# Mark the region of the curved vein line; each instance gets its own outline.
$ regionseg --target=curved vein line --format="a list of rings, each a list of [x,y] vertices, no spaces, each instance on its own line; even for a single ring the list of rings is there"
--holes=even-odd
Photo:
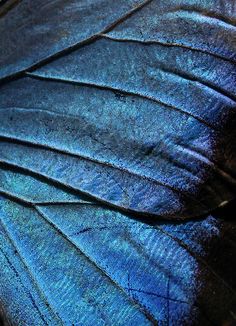
[[[41,182],[45,183],[50,186],[51,184],[55,187],[58,187],[60,191],[61,190],[68,194],[76,195],[77,196],[79,191],[78,190],[74,191],[66,186],[63,186],[63,184],[58,182],[58,181],[51,179],[50,178],[32,170],[32,171],[21,166],[16,164],[5,162],[0,159],[0,169],[5,171],[8,170],[15,172],[19,172],[21,175],[24,174],[34,179],[38,179],[40,183]],[[89,201],[88,197],[85,197],[88,199],[82,199],[82,196],[80,199],[85,201]]]
[[[198,8],[197,6],[191,5],[180,5],[175,8],[167,12],[177,12],[181,11],[191,13],[199,14],[199,16],[202,16],[207,18],[211,18],[220,22],[221,23],[225,23],[225,24],[230,26],[230,28],[235,28],[236,26],[236,20],[233,18],[226,17],[225,15],[205,9]]]
[[[0,107],[0,112],[6,110],[17,110],[25,112],[30,112],[28,111],[37,112],[45,112],[51,114],[61,117],[78,118],[79,118],[79,116],[75,114],[71,114],[66,112],[59,112],[55,110],[43,108],[41,106],[40,108],[36,107],[22,107],[14,106],[11,106],[7,107]]]
[[[48,176],[48,175],[29,168],[23,167],[17,164],[12,163],[11,161],[5,160],[0,158],[0,163],[3,163],[12,167],[20,168],[21,169],[27,172],[33,173],[39,176],[42,176],[50,181],[60,185],[66,187],[70,190],[78,191],[79,193],[83,194],[88,195],[94,200],[96,204],[101,206],[105,204],[117,210],[118,209],[123,212],[126,213],[134,214],[134,213],[141,217],[146,216],[150,217],[150,215],[164,219],[163,218],[163,216],[161,216],[145,212],[141,212],[137,210],[133,209],[132,210],[123,206],[120,206],[115,204],[111,202],[106,201],[102,198],[96,197],[95,196],[90,194],[60,180],[61,179],[56,179]],[[169,215],[165,215],[164,218],[172,220],[173,216]],[[184,217],[176,217],[176,220],[181,220],[181,221],[185,219]],[[10,193],[6,194],[6,193],[2,195],[4,195],[10,197]],[[22,198],[18,198],[18,200],[21,200],[24,204],[24,202]],[[201,213],[201,215],[203,214],[205,213]],[[14,199],[17,200],[17,198]],[[196,215],[193,216],[196,217]]]
[[[59,179],[53,178],[46,174],[30,168],[22,166],[5,159],[0,158],[0,163],[2,163],[11,167],[17,168],[21,169],[27,173],[32,173],[38,176],[39,177],[43,177],[51,182],[52,182],[61,186],[67,187],[69,191],[70,190],[76,191],[87,196],[90,196],[94,201],[96,206],[97,205],[109,205],[109,207],[120,210],[126,214],[128,213],[131,214],[136,214],[138,218],[139,217],[145,217],[150,218],[148,217],[153,216],[156,218],[164,219],[173,220],[173,215],[163,215],[165,216],[150,213],[128,208],[128,207],[121,206],[112,202],[107,201],[102,198],[99,197],[91,194],[75,187]],[[198,217],[202,217],[204,214],[209,213],[209,209],[205,209],[198,215],[195,214],[190,216],[190,215],[187,217],[192,217],[196,218]],[[183,221],[187,218],[183,216],[175,216],[175,220],[178,221]],[[219,205],[215,206],[210,210],[212,210],[219,207]]]
[[[102,207],[101,203],[95,202],[97,201],[91,202],[93,201],[87,202],[67,202],[69,201],[59,202],[35,202],[29,201],[23,197],[17,195],[11,192],[7,191],[3,190],[5,189],[0,188],[0,194],[6,198],[13,200],[13,201],[18,202],[22,205],[33,207],[36,206],[47,206],[66,205],[78,205],[76,206],[85,205],[92,205],[100,207]],[[107,208],[108,210],[110,209],[108,208]]]
[[[223,56],[215,52],[211,52],[211,51],[193,47],[193,46],[181,44],[182,43],[168,42],[168,43],[157,39],[153,40],[145,40],[137,39],[126,37],[123,38],[114,36],[107,34],[101,34],[103,33],[99,34],[101,38],[109,39],[118,42],[130,42],[147,45],[149,44],[152,45],[158,44],[156,45],[162,45],[168,47],[177,47],[193,51],[199,52],[205,54],[210,55],[219,59],[229,62],[233,64],[236,64],[236,60]]]
[[[80,246],[73,241],[70,236],[63,232],[60,227],[53,222],[44,212],[42,212],[40,208],[35,205],[34,207],[35,209],[42,218],[60,234],[67,242],[79,252],[79,254],[85,257],[87,261],[92,264],[95,268],[95,269],[100,271],[121,293],[125,294],[125,297],[127,297],[130,303],[139,309],[142,314],[151,321],[156,321],[152,315],[150,315],[150,311],[149,313],[144,306],[142,306],[140,302],[138,302],[138,306],[136,301],[125,292],[123,288],[107,274],[105,270],[100,266],[88,255],[80,248]]]
[[[8,165],[9,167],[18,168],[26,172],[27,173],[32,173],[39,177],[43,177],[49,181],[52,182],[60,187],[61,185],[69,189],[67,190],[71,190],[81,193],[79,194],[83,194],[90,195],[74,187],[67,183],[51,177],[46,174],[40,172],[40,173],[36,170],[24,167],[18,164],[13,163],[10,161],[0,158],[0,163],[5,164],[3,165]],[[29,202],[25,202],[23,198],[17,197],[8,192],[6,194],[6,192],[1,194],[15,199],[20,201],[25,204],[30,205],[33,203]],[[104,204],[102,203],[107,204],[104,200],[95,198],[95,197],[91,195],[89,196],[93,198],[95,206],[96,205],[101,205]],[[110,206],[117,208],[117,205],[111,204],[113,203],[109,203]],[[123,210],[127,211],[124,209],[123,209]],[[121,209],[122,211],[122,206]]]
[[[23,196],[20,195],[4,189],[3,187],[0,187],[0,194],[2,194],[15,199],[17,201],[24,202],[25,204],[32,205],[44,206],[57,205],[97,205],[97,203],[89,201],[66,201],[41,201],[29,200]],[[1,161],[0,163],[1,165]]]
[[[7,256],[1,247],[0,246],[0,251],[1,251],[4,257],[12,270],[17,278],[24,289],[28,297],[32,303],[33,307],[36,309],[39,314],[41,318],[45,323],[47,325],[49,325],[45,319],[44,320],[44,316],[37,305],[36,304],[34,300],[34,299],[31,294],[27,288],[24,284],[19,274],[16,269]],[[6,237],[10,240],[7,234],[5,229],[4,228],[1,220],[0,219],[0,224],[1,224],[4,230]],[[8,325],[13,325],[11,324],[10,324]],[[5,324],[3,325],[5,326]],[[40,293],[39,294],[40,296]]]
[[[5,195],[7,197],[12,198],[19,202],[21,202],[27,205],[29,205],[34,204],[34,202],[26,199],[27,198],[18,195],[6,190],[1,187],[0,188],[0,194]]]
[[[108,32],[123,22],[128,18],[132,16],[135,13],[153,1],[154,0],[145,0],[145,1],[139,4],[134,8],[124,14],[113,22],[107,26],[102,30],[85,39],[71,45],[66,48],[59,51],[40,60],[27,67],[20,70],[16,72],[1,78],[0,79],[0,84],[6,82],[11,79],[16,78],[26,71],[28,70],[32,70],[40,67],[50,62],[79,48],[84,45],[89,44],[100,38],[99,34]],[[18,0],[21,1],[23,0]]]
[[[37,289],[38,289],[38,291],[45,303],[50,309],[55,317],[56,317],[56,319],[60,320],[62,326],[63,324],[63,322],[59,315],[56,313],[55,312],[51,305],[51,303],[49,302],[47,297],[42,290],[39,284],[35,278],[30,267],[29,267],[17,245],[15,241],[12,237],[10,232],[9,232],[7,227],[3,221],[4,220],[0,219],[0,222],[9,240],[17,251],[22,262],[29,274],[29,275]]]
[[[98,204],[94,202],[84,201],[52,201],[54,202],[46,201],[33,201],[32,204],[40,206],[63,205],[96,205]]]
[[[17,141],[24,144],[34,145],[35,146],[44,149],[49,149],[58,153],[64,154],[68,155],[72,157],[83,159],[90,162],[103,166],[104,165],[127,174],[132,175],[141,179],[152,182],[153,183],[162,187],[167,188],[176,193],[179,195],[180,194],[190,199],[196,203],[197,203],[206,211],[207,207],[193,196],[188,193],[187,192],[174,187],[174,186],[161,181],[130,170],[126,168],[121,167],[108,162],[99,160],[97,159],[91,158],[87,156],[76,153],[72,153],[68,151],[56,148],[56,147],[38,143],[30,140],[23,140],[19,138],[10,136],[8,135],[2,135],[0,132],[0,139],[3,138],[14,141]],[[98,197],[89,193],[92,196]]]
[[[41,80],[53,81],[75,85],[87,86],[96,88],[104,90],[108,90],[114,92],[119,92],[126,95],[134,96],[138,97],[155,102],[168,108],[180,112],[185,115],[189,116],[197,120],[209,128],[218,131],[215,127],[214,125],[210,124],[204,120],[204,119],[193,114],[189,112],[170,104],[164,102],[151,96],[145,95],[141,93],[131,92],[133,91],[127,91],[123,89],[112,86],[108,86],[104,84],[98,84],[90,82],[77,81],[68,79],[65,79],[57,77],[48,77],[44,75],[40,75],[35,72],[31,72],[25,71],[25,75],[29,77]]]
[[[171,69],[163,66],[159,68],[164,72],[166,72],[177,76],[182,78],[183,79],[194,82],[198,83],[203,86],[204,86],[211,91],[213,90],[216,93],[221,97],[225,97],[232,101],[236,104],[236,96],[218,86],[211,83],[212,82],[205,81],[190,74],[190,73],[178,70]]]

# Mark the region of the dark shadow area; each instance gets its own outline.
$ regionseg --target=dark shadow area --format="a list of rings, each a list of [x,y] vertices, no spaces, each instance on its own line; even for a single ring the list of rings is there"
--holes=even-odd
[[[214,217],[218,216],[222,219],[220,219],[217,227],[219,232],[208,239],[203,236],[201,238],[201,243],[204,250],[201,255],[201,259],[205,261],[208,268],[204,269],[200,267],[197,274],[197,282],[199,285],[199,289],[197,292],[196,301],[204,307],[204,311],[206,315],[211,321],[213,325],[226,326],[231,326],[236,325],[236,275],[235,270],[236,248],[236,224],[229,220],[225,220],[224,216],[231,218],[235,207],[235,203],[224,209],[218,209]]]
[[[5,314],[3,307],[0,307],[0,326],[14,326],[14,324],[8,320]]]
[[[212,216],[216,218],[225,219],[223,220],[229,221],[236,222],[236,199],[231,201],[224,206],[219,208],[212,212]]]

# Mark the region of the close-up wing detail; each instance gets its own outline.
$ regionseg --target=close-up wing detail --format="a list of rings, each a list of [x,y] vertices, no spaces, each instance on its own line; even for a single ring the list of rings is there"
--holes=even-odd
[[[62,189],[54,187],[54,202],[49,202],[42,195],[28,196],[28,203],[23,199],[27,194],[16,186],[13,193],[2,189],[1,206],[1,260],[4,267],[1,272],[1,281],[4,285],[1,289],[2,304],[5,308],[4,314],[17,325],[132,325],[136,323],[140,325],[221,325],[234,318],[235,296],[235,280],[230,271],[234,263],[235,255],[235,225],[212,216],[196,221],[175,224],[163,222],[153,223],[139,220],[107,208],[96,202],[90,202]],[[18,170],[16,175],[9,169],[4,167],[1,174],[8,180],[15,178],[16,185],[20,182],[26,189],[28,184],[33,189],[44,189],[50,194],[49,186],[45,180],[40,180],[34,175],[26,176]]]
[[[0,263],[0,313],[3,325],[122,325],[231,325],[236,322],[236,282],[234,264],[236,257],[236,227],[233,214],[223,208],[229,205],[235,207],[236,183],[236,0],[127,0],[49,0],[0,0]]]

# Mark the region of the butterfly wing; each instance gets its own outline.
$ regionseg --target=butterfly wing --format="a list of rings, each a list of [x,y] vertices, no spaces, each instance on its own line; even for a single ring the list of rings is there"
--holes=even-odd
[[[159,324],[164,325],[200,325],[225,324],[235,320],[235,281],[233,266],[235,255],[235,224],[210,215],[213,209],[235,198],[235,44],[233,37],[235,30],[235,1],[143,1],[29,1],[22,2],[8,1],[0,8],[1,47],[0,52],[0,131],[1,257],[1,310],[6,322],[21,325],[135,325]],[[182,222],[177,220],[199,217],[205,214],[204,218]],[[159,217],[172,219],[166,223]]]

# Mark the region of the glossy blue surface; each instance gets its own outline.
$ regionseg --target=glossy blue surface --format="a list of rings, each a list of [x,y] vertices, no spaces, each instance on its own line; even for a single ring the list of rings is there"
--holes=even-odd
[[[60,325],[141,325],[179,326],[190,325],[227,325],[234,322],[236,306],[234,264],[236,255],[235,222],[215,218],[212,210],[225,204],[235,198],[236,144],[236,89],[235,48],[236,22],[235,1],[210,0],[126,1],[91,0],[21,1],[11,0],[0,6],[0,264],[0,315],[10,324],[23,326]]]
[[[235,123],[236,73],[234,59],[232,55],[235,43],[232,36],[235,30],[233,4],[222,5],[219,1],[175,1],[162,4],[158,1],[115,3],[85,1],[79,4],[72,1],[65,4],[58,1],[44,6],[35,1],[33,5],[28,2],[19,4],[2,17],[2,28],[8,28],[1,38],[5,49],[1,61],[9,73],[2,72],[2,79],[21,72],[21,77],[14,81],[2,84],[0,103],[1,126],[0,135],[4,139],[33,145],[26,148],[17,145],[17,149],[10,147],[1,159],[14,164],[44,174],[95,198],[129,211],[150,215],[180,219],[199,216],[234,198],[235,189]],[[8,61],[11,57],[5,51],[12,51],[12,36],[16,37],[21,32],[20,44],[16,42],[17,50],[9,66]],[[39,166],[37,156],[42,156],[46,167]],[[100,15],[107,5],[112,14],[106,11],[102,20]],[[18,155],[22,155],[21,151],[27,151],[19,165]],[[59,12],[64,16],[63,23],[59,24]],[[64,172],[72,167],[77,170],[72,173]],[[206,35],[207,25],[213,33]],[[165,42],[163,36],[165,25],[166,29]],[[53,172],[51,165],[57,165]],[[23,18],[29,13],[30,19]],[[13,18],[14,12],[20,12]],[[86,13],[87,20],[82,13]]]

